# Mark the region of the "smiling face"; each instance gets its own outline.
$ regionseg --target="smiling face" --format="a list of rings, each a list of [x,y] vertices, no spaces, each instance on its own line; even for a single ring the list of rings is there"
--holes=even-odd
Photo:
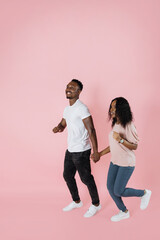
[[[111,116],[112,119],[116,117],[116,100],[114,100],[111,104],[110,112]]]
[[[81,92],[77,83],[72,81],[66,86],[65,94],[66,92],[66,98],[69,99],[78,99],[79,97],[80,92]]]

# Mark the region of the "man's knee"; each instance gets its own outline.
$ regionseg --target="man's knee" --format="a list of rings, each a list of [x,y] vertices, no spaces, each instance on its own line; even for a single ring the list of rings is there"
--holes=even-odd
[[[71,175],[64,171],[63,173],[63,177],[65,181],[69,181],[67,180],[71,179]]]
[[[82,182],[86,185],[91,181],[93,181],[93,176],[91,175],[81,175],[80,177]]]

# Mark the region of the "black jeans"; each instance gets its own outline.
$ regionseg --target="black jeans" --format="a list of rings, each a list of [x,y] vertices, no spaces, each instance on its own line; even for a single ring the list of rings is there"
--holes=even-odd
[[[66,182],[72,197],[73,201],[77,201],[80,200],[80,199],[77,186],[75,179],[75,175],[77,170],[78,172],[82,182],[87,186],[92,200],[92,204],[99,204],[99,198],[96,185],[94,179],[93,175],[91,174],[90,157],[91,151],[89,148],[89,150],[82,152],[76,152],[72,153],[67,150],[65,155],[64,168],[63,176]]]

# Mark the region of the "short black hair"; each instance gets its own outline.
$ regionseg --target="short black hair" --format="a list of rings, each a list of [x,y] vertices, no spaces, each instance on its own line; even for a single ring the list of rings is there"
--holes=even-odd
[[[128,102],[125,98],[121,97],[116,97],[118,98],[113,99],[111,102],[109,109],[108,116],[109,114],[109,119],[111,119],[111,114],[110,109],[111,111],[111,106],[112,102],[116,100],[116,114],[118,117],[122,126],[125,128],[127,124],[131,122],[133,119],[133,114],[132,114],[130,106]],[[112,127],[114,126],[117,121],[116,116],[112,121]]]
[[[81,91],[82,91],[83,87],[82,81],[81,83],[80,81],[76,79],[72,79],[73,82],[77,83]]]

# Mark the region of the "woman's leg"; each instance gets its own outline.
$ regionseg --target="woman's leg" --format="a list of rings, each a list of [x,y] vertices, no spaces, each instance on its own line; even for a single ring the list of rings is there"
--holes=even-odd
[[[114,164],[111,161],[108,173],[107,182],[107,187],[110,194],[115,203],[119,209],[125,212],[127,210],[126,207],[123,202],[121,197],[116,195],[114,192],[115,185],[118,173],[120,167],[119,166]]]
[[[142,197],[144,194],[144,190],[140,190],[131,188],[126,188],[126,186],[134,170],[134,167],[119,167],[118,173],[116,179],[114,187],[114,194],[119,197],[131,197],[135,196],[138,197]]]

